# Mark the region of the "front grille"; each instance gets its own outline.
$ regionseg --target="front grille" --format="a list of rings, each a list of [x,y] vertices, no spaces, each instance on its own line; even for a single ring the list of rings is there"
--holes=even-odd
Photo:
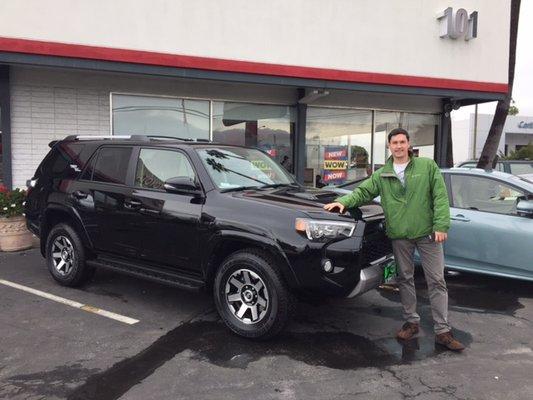
[[[392,245],[390,239],[382,232],[375,232],[369,236],[365,235],[362,248],[361,250],[362,254],[362,266],[368,266],[370,263],[383,257],[392,254]]]

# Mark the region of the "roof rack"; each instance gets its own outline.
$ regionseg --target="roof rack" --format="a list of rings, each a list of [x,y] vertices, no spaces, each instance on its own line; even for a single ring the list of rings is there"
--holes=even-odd
[[[184,138],[168,136],[154,135],[69,135],[63,140],[122,140],[126,139],[143,141],[158,140],[175,140],[191,142],[210,142],[210,139],[202,139]]]

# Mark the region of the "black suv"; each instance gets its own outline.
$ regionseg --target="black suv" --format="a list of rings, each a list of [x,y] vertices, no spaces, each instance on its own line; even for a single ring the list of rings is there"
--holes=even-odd
[[[212,288],[218,312],[229,328],[240,335],[253,338],[273,336],[282,329],[289,317],[297,291],[352,297],[381,284],[384,266],[391,260],[391,245],[385,234],[383,212],[378,204],[369,204],[344,215],[323,211],[323,204],[333,201],[337,194],[324,190],[306,189],[264,152],[253,148],[144,136],[70,137],[50,144],[51,149],[28,184],[26,211],[28,228],[41,238],[41,252],[54,279],[64,286],[77,286],[90,278],[98,266],[189,289]]]

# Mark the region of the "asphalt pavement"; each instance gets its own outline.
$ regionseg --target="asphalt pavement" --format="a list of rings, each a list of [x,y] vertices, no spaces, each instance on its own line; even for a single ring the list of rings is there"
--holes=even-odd
[[[435,349],[429,304],[423,276],[417,276],[419,311],[422,317],[421,332],[416,339],[400,344],[393,336],[402,323],[399,293],[389,290],[376,290],[354,299],[309,299],[299,304],[294,319],[280,336],[270,341],[258,342],[242,339],[229,332],[219,320],[210,293],[185,291],[106,271],[98,271],[92,281],[78,289],[61,287],[52,280],[38,249],[15,253],[0,253],[0,399],[69,399],[100,400],[123,399],[141,400],[178,399],[501,399],[533,399],[533,283],[465,274],[448,276],[450,320],[455,334],[468,348],[459,354]],[[113,314],[124,318],[112,319]]]

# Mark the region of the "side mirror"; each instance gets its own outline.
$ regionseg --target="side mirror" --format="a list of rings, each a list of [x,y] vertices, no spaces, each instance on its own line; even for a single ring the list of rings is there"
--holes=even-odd
[[[184,194],[197,195],[201,194],[201,190],[198,184],[192,179],[188,177],[174,177],[167,180],[164,184],[164,188],[167,192],[174,193]]]
[[[533,200],[519,200],[516,207],[518,215],[526,217],[533,218]]]

